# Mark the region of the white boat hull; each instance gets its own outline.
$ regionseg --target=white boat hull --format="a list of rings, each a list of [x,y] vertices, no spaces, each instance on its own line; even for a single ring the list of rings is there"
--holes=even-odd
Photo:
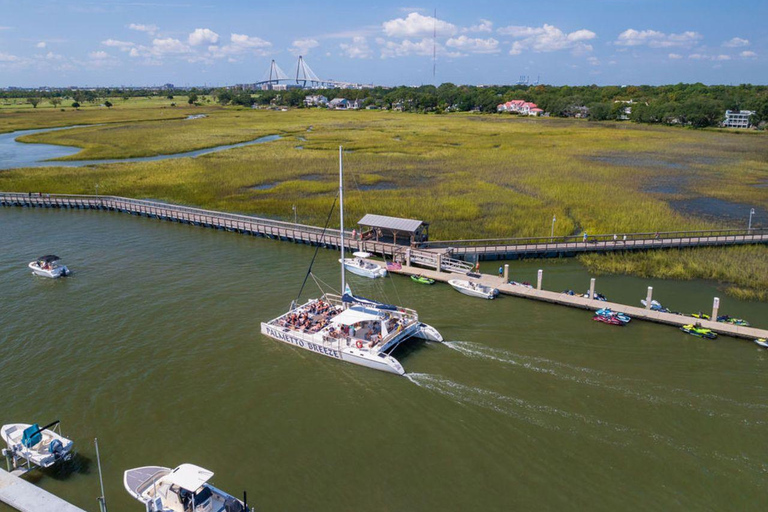
[[[36,262],[31,262],[28,266],[32,271],[33,274],[44,277],[53,278],[57,278],[69,275],[70,273],[66,266],[58,266],[51,269],[43,269],[36,265]]]
[[[768,340],[760,339],[755,339],[754,342],[758,345],[764,348],[768,348]]]
[[[441,334],[433,327],[425,323],[421,323],[416,334],[414,334],[414,338],[415,337],[429,341],[438,342],[443,342],[444,340]]]
[[[369,352],[364,347],[360,348],[353,346],[349,347],[336,345],[332,346],[317,341],[310,335],[261,322],[261,333],[271,338],[299,348],[335,359],[398,375],[404,375],[405,371],[400,363],[393,357],[388,355]],[[399,342],[412,335],[406,329],[395,341]]]
[[[386,269],[377,265],[369,263],[362,267],[355,259],[346,258],[343,263],[346,270],[354,274],[364,277],[374,279],[384,277],[388,274]]]
[[[479,298],[488,299],[488,300],[495,299],[498,294],[498,290],[487,286],[478,284],[473,288],[471,282],[463,280],[449,280],[449,284],[457,291],[468,296]]]
[[[60,460],[66,460],[70,457],[73,446],[73,442],[67,439],[55,432],[47,429],[42,431],[42,440],[37,444],[29,448],[22,445],[23,431],[32,425],[19,423],[4,425],[0,430],[0,436],[6,443],[9,449],[16,458],[22,458],[35,465],[45,468],[50,467]],[[61,445],[61,449],[56,453],[52,453],[50,449],[52,441],[58,441]]]

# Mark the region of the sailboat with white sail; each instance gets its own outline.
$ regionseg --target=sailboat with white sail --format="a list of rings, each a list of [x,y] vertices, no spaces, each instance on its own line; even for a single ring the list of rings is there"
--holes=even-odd
[[[414,337],[439,342],[443,341],[441,334],[433,327],[421,322],[415,310],[376,301],[353,295],[345,279],[344,243],[343,182],[343,152],[339,147],[339,189],[340,211],[341,282],[342,296],[327,294],[298,306],[293,305],[288,312],[270,321],[261,323],[261,333],[269,337],[324,356],[383,371],[402,375],[406,373],[399,361],[392,356],[393,351],[403,342]]]

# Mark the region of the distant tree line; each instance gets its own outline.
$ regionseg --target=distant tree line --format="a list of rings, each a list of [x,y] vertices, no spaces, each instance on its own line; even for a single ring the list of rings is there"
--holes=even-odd
[[[252,91],[235,88],[202,88],[163,90],[104,88],[89,90],[75,90],[65,89],[45,91],[19,90],[0,91],[0,98],[28,98],[30,103],[48,100],[56,106],[64,99],[70,99],[80,104],[101,102],[107,98],[121,97],[126,100],[133,97],[188,96],[190,104],[197,103],[199,97],[204,95],[220,105],[250,106],[254,105],[302,108],[307,94],[321,94],[330,99],[340,97],[350,100],[362,100],[365,107],[402,110],[407,112],[430,113],[463,112],[472,111],[495,113],[499,104],[515,99],[533,102],[553,117],[587,117],[592,120],[630,120],[635,122],[700,127],[717,126],[723,119],[725,110],[754,110],[753,124],[765,126],[768,122],[768,86],[745,85],[731,86],[708,86],[700,83],[657,86],[494,86],[484,87],[455,85],[450,82],[439,86],[401,87],[392,88],[307,90],[303,89]]]

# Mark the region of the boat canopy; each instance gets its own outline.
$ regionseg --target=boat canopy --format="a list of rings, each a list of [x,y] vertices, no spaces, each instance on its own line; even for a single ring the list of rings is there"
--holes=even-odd
[[[214,473],[201,467],[191,464],[182,464],[171,472],[167,479],[168,482],[181,488],[194,493],[196,491],[209,480],[213,477]]]
[[[397,306],[386,304],[380,302],[365,298],[353,295],[347,290],[342,297],[342,301],[346,303],[358,303],[368,307],[371,307],[375,309],[382,310],[396,311],[398,310]]]
[[[37,261],[43,262],[46,263],[51,263],[60,260],[61,258],[55,255],[46,255],[38,258]]]
[[[364,251],[358,251],[353,253],[354,256],[360,258],[368,258],[372,256],[372,254],[368,252]]]

